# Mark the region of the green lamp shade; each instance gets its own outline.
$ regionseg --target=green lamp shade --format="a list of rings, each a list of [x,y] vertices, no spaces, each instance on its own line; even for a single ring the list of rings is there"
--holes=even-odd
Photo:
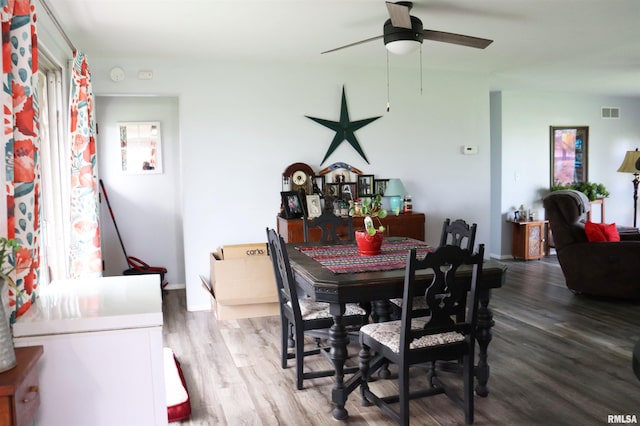
[[[385,191],[383,195],[386,197],[390,197],[389,201],[391,210],[397,214],[400,210],[402,205],[402,200],[404,196],[407,192],[401,180],[397,178],[393,178],[388,181]]]

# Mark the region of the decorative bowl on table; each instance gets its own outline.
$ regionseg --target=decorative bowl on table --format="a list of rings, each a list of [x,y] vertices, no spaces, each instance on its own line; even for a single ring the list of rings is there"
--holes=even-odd
[[[355,230],[355,237],[358,248],[361,255],[368,256],[378,255],[381,251],[381,247],[384,235],[382,231],[378,230],[371,236],[367,230]]]

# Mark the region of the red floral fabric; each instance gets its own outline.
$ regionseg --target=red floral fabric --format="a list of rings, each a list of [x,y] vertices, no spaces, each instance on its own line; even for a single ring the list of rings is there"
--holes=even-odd
[[[98,277],[102,275],[102,271],[97,176],[95,167],[97,163],[95,131],[94,104],[90,73],[85,55],[77,50],[74,54],[71,82],[70,122],[71,140],[71,221],[70,274],[70,278]]]
[[[8,260],[11,266],[15,266],[15,270],[10,274],[8,286],[4,286],[8,294],[8,306],[4,307],[10,313],[12,321],[27,311],[35,299],[39,281],[40,249],[39,211],[40,207],[40,162],[38,102],[36,90],[38,62],[35,8],[31,0],[0,0],[1,5],[3,89],[2,93],[3,117],[3,135],[7,208],[7,238],[15,238],[21,247]]]

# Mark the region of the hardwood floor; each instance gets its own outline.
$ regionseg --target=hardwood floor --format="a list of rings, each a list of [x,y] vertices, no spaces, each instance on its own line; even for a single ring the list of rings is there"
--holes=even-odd
[[[607,425],[609,415],[634,415],[640,422],[640,383],[633,374],[631,360],[633,346],[640,338],[640,302],[597,299],[575,295],[565,288],[563,274],[554,256],[538,261],[505,261],[508,270],[504,287],[494,291],[491,303],[495,322],[489,353],[491,372],[488,398],[476,397],[475,425]],[[376,406],[361,407],[359,391],[352,393],[346,406],[350,418],[343,423],[331,418],[331,377],[305,381],[305,389],[298,391],[295,387],[293,360],[287,370],[281,370],[279,359],[279,316],[217,322],[211,312],[187,312],[184,290],[171,290],[164,299],[165,345],[171,347],[181,362],[190,393],[193,413],[189,420],[180,423],[185,426],[206,425],[331,425],[342,423],[353,425],[389,425],[393,424]],[[412,425],[464,424],[464,414],[445,395],[440,395],[411,402]],[[312,369],[327,369],[328,363],[320,355],[316,361],[306,362],[305,367]],[[389,381],[379,380],[372,384],[394,390]],[[416,368],[414,376],[421,381],[425,372]],[[350,361],[357,363],[357,356]]]

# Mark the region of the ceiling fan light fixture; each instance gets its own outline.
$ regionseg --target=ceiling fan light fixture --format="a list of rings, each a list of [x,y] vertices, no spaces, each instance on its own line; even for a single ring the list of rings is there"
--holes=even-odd
[[[414,51],[415,51],[419,48],[421,43],[414,40],[399,40],[387,43],[386,46],[387,50],[392,53],[398,55],[405,55]]]
[[[466,35],[433,30],[429,29],[425,30],[420,19],[410,15],[410,11],[414,3],[407,1],[392,2],[388,1],[386,3],[390,18],[385,21],[383,28],[383,35],[376,36],[321,52],[322,55],[376,40],[382,39],[388,51],[398,55],[405,54],[417,49],[423,42],[424,38],[431,41],[448,43],[480,49],[484,49],[491,44],[493,40]],[[408,43],[396,43],[399,41],[408,41]]]
[[[389,52],[399,55],[407,54],[418,49],[422,43],[424,38],[423,26],[421,20],[411,15],[411,18],[412,29],[394,27],[389,18],[385,23],[383,29],[383,40],[386,47]]]

